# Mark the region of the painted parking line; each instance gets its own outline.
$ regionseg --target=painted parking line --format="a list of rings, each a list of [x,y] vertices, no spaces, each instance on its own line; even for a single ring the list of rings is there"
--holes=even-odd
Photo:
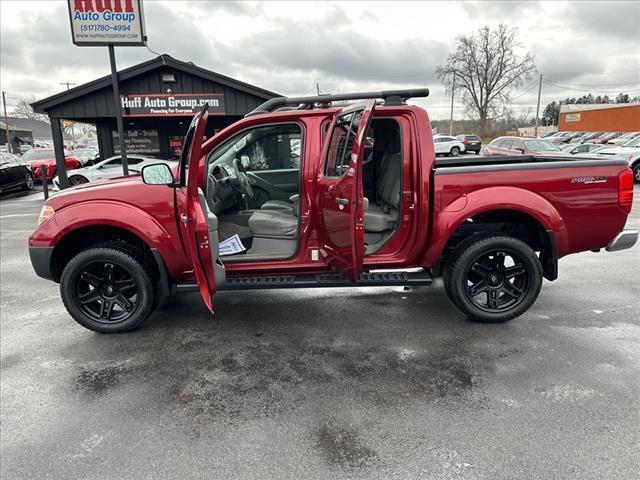
[[[34,212],[30,213],[10,214],[4,215],[0,215],[0,219],[9,218],[19,217],[38,216],[39,214],[39,212]]]

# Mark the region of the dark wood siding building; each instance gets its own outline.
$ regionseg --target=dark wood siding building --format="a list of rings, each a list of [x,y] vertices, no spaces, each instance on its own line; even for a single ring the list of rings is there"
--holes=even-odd
[[[208,101],[212,105],[206,134],[211,135],[234,122],[265,101],[279,95],[263,89],[216,73],[197,66],[190,62],[179,61],[166,54],[118,72],[127,147],[127,151],[167,158],[178,156],[183,138],[198,103]],[[116,112],[110,75],[33,103],[34,111],[48,115],[51,119],[54,142],[59,135],[61,119],[96,124],[99,151],[102,158],[106,158],[118,152],[119,146],[116,123]]]

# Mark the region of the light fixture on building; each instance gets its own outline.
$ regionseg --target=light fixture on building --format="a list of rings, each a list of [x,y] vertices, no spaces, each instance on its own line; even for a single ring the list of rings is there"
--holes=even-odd
[[[175,75],[172,73],[164,73],[162,74],[161,75],[161,79],[163,83],[176,83]]]

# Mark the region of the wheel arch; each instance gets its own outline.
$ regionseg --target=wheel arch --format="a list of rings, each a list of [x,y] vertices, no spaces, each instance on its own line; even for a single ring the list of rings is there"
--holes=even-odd
[[[156,266],[159,276],[168,276],[167,271],[171,267],[170,259],[183,258],[183,253],[177,250],[166,229],[147,213],[134,206],[109,204],[102,202],[90,202],[94,205],[89,209],[98,214],[92,218],[86,218],[87,203],[83,203],[80,212],[72,206],[57,212],[53,219],[61,227],[50,243],[54,247],[51,260],[51,270],[54,278],[57,282],[66,263],[77,253],[94,245],[110,241],[121,241],[131,245],[144,252]]]
[[[528,190],[515,187],[491,187],[460,196],[435,215],[431,244],[426,256],[424,264],[433,267],[438,267],[446,258],[448,253],[461,241],[476,233],[487,232],[506,233],[521,239],[530,245],[534,250],[539,251],[546,278],[550,280],[557,278],[557,260],[567,251],[568,241],[566,227],[563,219],[553,205],[541,196]],[[487,198],[500,198],[500,202],[487,203]]]

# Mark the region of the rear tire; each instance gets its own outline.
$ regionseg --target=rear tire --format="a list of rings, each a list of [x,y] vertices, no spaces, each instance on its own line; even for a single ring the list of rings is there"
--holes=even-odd
[[[493,235],[480,238],[470,238],[462,242],[445,268],[444,277],[445,290],[454,304],[472,320],[485,323],[495,323],[506,322],[522,314],[529,309],[538,297],[542,285],[543,273],[541,264],[535,252],[525,243],[513,237],[501,235]]]
[[[79,175],[72,175],[68,180],[70,186],[74,186],[86,183],[90,182],[89,181],[86,177]]]
[[[34,184],[33,175],[30,173],[26,173],[25,176],[25,181],[22,187],[22,189],[26,191],[34,189],[33,188]]]
[[[60,290],[63,302],[69,313],[78,323],[88,329],[103,333],[117,333],[126,332],[139,327],[148,317],[155,305],[153,275],[146,260],[134,249],[127,251],[113,246],[98,246],[81,252],[70,260],[63,271],[60,283]]]
[[[459,147],[452,147],[450,151],[450,155],[453,157],[457,157],[460,153],[460,151],[461,151]]]

